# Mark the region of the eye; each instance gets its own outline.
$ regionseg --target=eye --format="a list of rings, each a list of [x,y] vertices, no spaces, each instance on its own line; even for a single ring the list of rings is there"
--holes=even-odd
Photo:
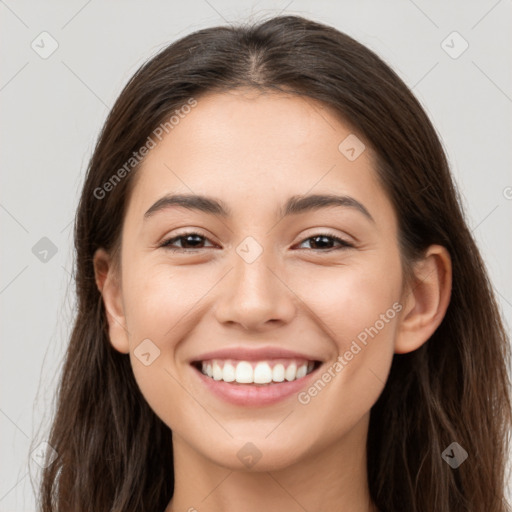
[[[328,249],[320,252],[329,252],[329,250],[336,250],[348,248],[353,248],[354,245],[338,237],[331,234],[325,233],[320,233],[322,234],[317,234],[304,240],[300,245],[301,245],[307,242],[313,241],[313,247],[309,247],[315,250],[322,249]],[[340,247],[332,247],[332,242],[338,243]]]
[[[183,251],[204,248],[200,245],[209,239],[200,234],[195,232],[188,232],[179,235],[170,239],[166,240],[160,244],[160,247],[164,247],[172,251]],[[182,246],[180,247],[172,247],[170,246],[176,243],[176,242],[180,242]]]
[[[191,251],[203,248],[202,244],[209,239],[196,232],[187,232],[166,240],[159,246],[174,251]],[[352,244],[336,236],[325,233],[317,234],[302,241],[300,245],[313,240],[313,247],[309,247],[316,251],[319,249],[327,249],[320,252],[327,252],[330,250],[344,249],[354,247]],[[171,247],[177,242],[181,243],[181,247]],[[332,243],[338,243],[339,247],[332,247]]]

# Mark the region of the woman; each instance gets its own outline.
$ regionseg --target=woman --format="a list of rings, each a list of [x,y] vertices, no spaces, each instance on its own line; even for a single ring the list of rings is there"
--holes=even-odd
[[[484,265],[464,218],[441,144],[426,114],[399,77],[370,50],[333,28],[296,16],[282,16],[251,26],[202,29],[170,45],[140,68],[124,89],[108,117],[90,163],[76,217],[75,234],[78,311],[59,390],[58,407],[49,442],[59,456],[44,472],[41,490],[42,511],[115,511],[347,510],[356,511],[510,511],[505,499],[506,459],[511,422],[508,342]]]

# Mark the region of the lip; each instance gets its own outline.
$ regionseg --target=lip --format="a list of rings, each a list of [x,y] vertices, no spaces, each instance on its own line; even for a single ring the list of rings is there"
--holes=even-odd
[[[260,347],[253,349],[243,347],[234,347],[221,349],[202,354],[190,360],[189,363],[199,362],[214,359],[230,359],[248,361],[261,361],[273,359],[286,358],[305,359],[311,361],[316,361],[323,362],[321,359],[313,355],[300,353],[277,347]]]
[[[309,386],[312,380],[317,376],[319,369],[322,365],[320,364],[308,374],[300,379],[289,382],[276,383],[266,385],[248,384],[228,383],[221,380],[217,381],[212,378],[205,375],[197,368],[193,365],[190,367],[207,389],[221,399],[234,405],[248,407],[259,407],[271,405],[277,403],[297,394],[302,390]]]

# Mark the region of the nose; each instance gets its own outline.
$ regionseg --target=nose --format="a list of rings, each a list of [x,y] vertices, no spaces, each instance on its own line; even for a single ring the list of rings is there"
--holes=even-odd
[[[215,314],[218,321],[223,324],[235,324],[247,330],[258,331],[263,331],[276,328],[280,324],[284,325],[290,322],[296,314],[298,297],[290,287],[285,278],[264,250],[261,255],[253,262],[249,263],[235,253],[233,260],[234,267],[223,282],[216,303]]]

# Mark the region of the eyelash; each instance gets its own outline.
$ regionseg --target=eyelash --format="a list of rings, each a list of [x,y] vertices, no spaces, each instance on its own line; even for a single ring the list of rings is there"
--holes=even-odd
[[[196,232],[187,232],[163,241],[159,247],[164,248],[173,252],[194,252],[205,248],[190,249],[170,247],[170,244],[179,240],[184,239],[190,236],[198,236],[208,241],[208,238]],[[299,245],[314,238],[325,237],[339,243],[342,247],[334,248],[329,248],[325,250],[319,249],[310,249],[316,252],[328,252],[350,248],[354,248],[354,245],[332,234],[326,233],[318,233],[303,240]]]

